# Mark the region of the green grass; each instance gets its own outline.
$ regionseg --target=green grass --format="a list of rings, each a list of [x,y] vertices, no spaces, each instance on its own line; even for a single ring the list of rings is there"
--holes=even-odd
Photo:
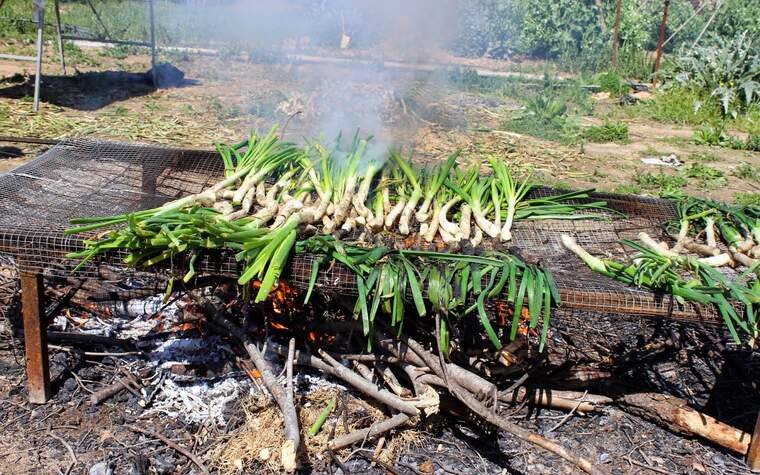
[[[642,188],[640,186],[631,184],[624,184],[616,186],[613,190],[614,193],[625,194],[639,194],[642,192]]]
[[[758,172],[757,168],[753,166],[748,163],[743,163],[734,170],[734,175],[737,177],[747,181],[756,182],[760,181],[760,172]]]
[[[660,122],[701,127],[710,127],[727,130],[734,129],[753,135],[760,135],[760,106],[752,105],[748,110],[734,118],[724,116],[718,99],[698,90],[675,86],[667,89],[659,89],[650,100],[642,101],[623,109],[628,117],[632,117]]]
[[[622,122],[606,121],[603,124],[589,127],[583,131],[583,137],[590,142],[597,143],[608,143],[613,142],[622,143],[626,143],[630,142],[628,125]]]
[[[655,174],[647,172],[638,174],[633,179],[634,183],[643,190],[653,192],[660,194],[674,192],[679,190],[687,185],[687,179],[680,175],[670,175],[662,172]]]
[[[693,161],[708,162],[716,162],[720,160],[720,158],[713,154],[705,153],[693,153],[688,156],[688,159]]]
[[[719,102],[713,98],[705,97],[703,93],[689,89],[673,87],[666,90],[658,90],[651,100],[639,102],[625,109],[627,113],[633,116],[661,122],[688,125],[717,124],[721,121],[721,110]],[[694,104],[701,101],[702,105],[698,110]]]
[[[735,200],[737,204],[745,206],[750,205],[756,205],[760,206],[760,193],[746,192],[740,192],[735,194]]]
[[[715,189],[727,185],[728,181],[725,177],[723,172],[714,168],[698,163],[694,163],[685,170],[684,173],[686,177],[696,179],[700,187],[708,189]]]
[[[609,71],[599,75],[597,78],[599,84],[602,91],[607,92],[612,96],[620,96],[628,92],[630,88],[627,84],[625,84],[622,77],[617,73],[613,71]]]

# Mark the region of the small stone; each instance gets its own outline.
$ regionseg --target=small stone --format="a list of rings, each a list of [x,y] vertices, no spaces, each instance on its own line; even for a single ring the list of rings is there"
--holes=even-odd
[[[268,461],[270,458],[271,454],[269,449],[267,448],[263,448],[259,453],[259,460],[263,462]]]
[[[605,463],[609,463],[611,461],[611,457],[609,453],[601,453],[599,457],[599,462],[603,464]]]
[[[105,461],[102,461],[95,464],[91,467],[89,471],[89,475],[113,475],[113,471],[111,467],[109,462]]]
[[[64,390],[68,391],[72,391],[76,389],[77,385],[77,381],[73,378],[69,378],[67,379],[66,379],[63,386]]]
[[[723,467],[725,466],[725,462],[724,458],[720,455],[716,454],[711,457],[711,459],[712,463],[722,468]]]

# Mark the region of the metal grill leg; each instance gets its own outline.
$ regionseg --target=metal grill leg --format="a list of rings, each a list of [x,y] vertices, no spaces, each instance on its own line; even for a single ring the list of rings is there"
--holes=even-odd
[[[43,404],[48,401],[51,395],[46,326],[44,320],[44,294],[43,279],[41,273],[31,273],[21,272],[22,311],[24,323],[24,334],[29,402],[37,404]]]
[[[747,463],[750,469],[754,471],[760,470],[760,413],[758,416],[752,437],[747,457]]]
[[[36,45],[37,49],[36,54],[35,77],[33,107],[34,112],[37,112],[39,107],[39,96],[42,62],[43,36],[44,18],[44,0],[35,0],[35,14],[37,22],[37,41]]]

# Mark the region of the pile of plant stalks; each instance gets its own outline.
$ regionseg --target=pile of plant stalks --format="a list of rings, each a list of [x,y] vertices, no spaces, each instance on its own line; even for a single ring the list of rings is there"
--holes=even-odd
[[[759,332],[757,316],[760,300],[760,207],[753,205],[731,205],[711,200],[680,195],[672,197],[679,219],[666,224],[665,230],[673,240],[672,246],[665,242],[659,242],[644,232],[639,233],[637,241],[625,240],[621,243],[635,251],[630,263],[623,263],[610,259],[602,259],[592,256],[569,235],[562,236],[563,243],[592,269],[604,275],[628,284],[646,288],[671,295],[681,304],[687,301],[713,306],[722,318],[735,341],[741,343],[739,332],[748,335],[752,345]],[[738,269],[738,277],[733,278],[719,268]]]

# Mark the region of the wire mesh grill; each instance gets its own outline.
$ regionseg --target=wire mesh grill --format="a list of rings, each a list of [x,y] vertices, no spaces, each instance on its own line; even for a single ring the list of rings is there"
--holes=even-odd
[[[0,252],[14,255],[21,272],[37,272],[64,277],[70,275],[76,263],[66,259],[65,254],[83,249],[82,237],[63,235],[70,218],[121,214],[157,206],[176,198],[201,191],[217,181],[223,172],[222,163],[216,152],[87,140],[64,141],[32,161],[0,177]],[[621,214],[596,211],[603,219],[520,221],[515,224],[511,249],[525,259],[547,266],[554,273],[565,307],[597,312],[671,317],[685,320],[720,321],[713,308],[678,304],[667,297],[655,295],[648,291],[628,287],[594,273],[561,245],[560,235],[570,233],[592,253],[623,258],[627,251],[618,243],[621,238],[635,238],[639,232],[646,231],[655,238],[664,239],[663,224],[676,216],[674,206],[665,200],[600,193],[595,193],[591,198],[606,200],[610,208]],[[320,271],[316,284],[325,290],[356,294],[355,276],[341,265],[337,264]],[[200,273],[232,276],[239,275],[241,268],[230,251],[207,254],[195,265]],[[305,287],[308,283],[315,256],[302,255],[293,257],[285,275],[294,285]],[[77,273],[82,277],[99,277],[103,267],[118,266],[124,254],[115,252],[95,259]],[[534,196],[557,194],[556,190],[541,188],[533,191]],[[184,270],[188,264],[179,258],[168,265]]]

